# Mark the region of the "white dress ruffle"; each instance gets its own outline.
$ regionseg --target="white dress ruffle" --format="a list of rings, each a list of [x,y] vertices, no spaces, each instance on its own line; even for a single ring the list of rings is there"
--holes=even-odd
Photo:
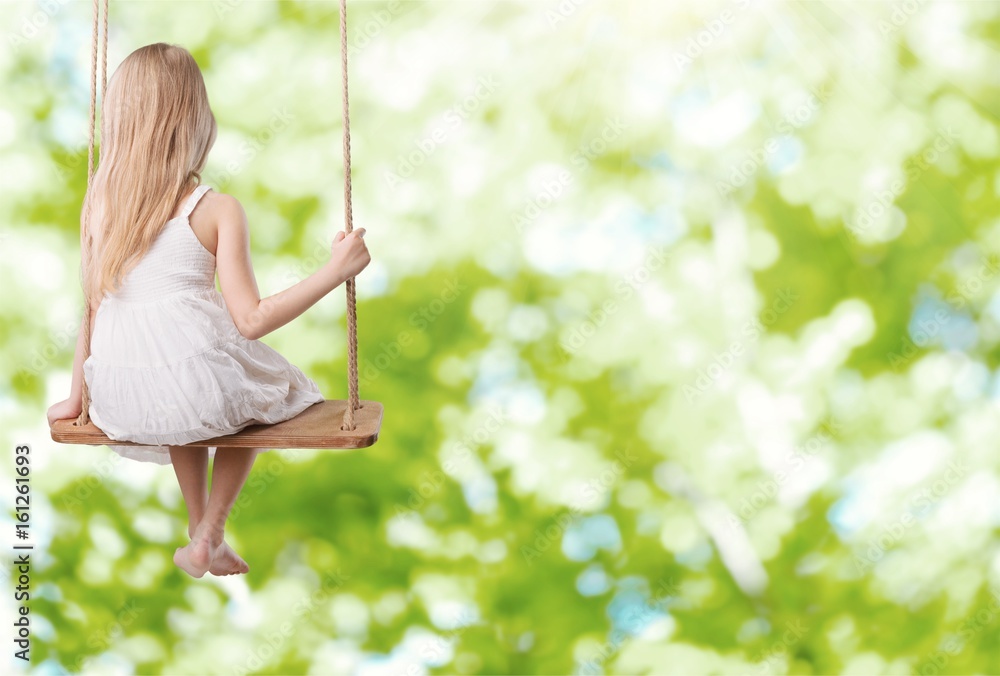
[[[91,354],[84,364],[84,375],[91,395],[90,418],[110,439],[138,443],[144,446],[111,446],[123,457],[169,465],[169,446],[198,442],[237,432],[252,424],[273,424],[290,419],[324,398],[315,383],[268,345],[242,337],[215,286],[215,257],[205,249],[190,228],[188,216],[209,187],[200,185],[189,198],[180,216],[167,223],[144,258],[127,274],[116,294],[106,294],[100,305],[92,329]]]

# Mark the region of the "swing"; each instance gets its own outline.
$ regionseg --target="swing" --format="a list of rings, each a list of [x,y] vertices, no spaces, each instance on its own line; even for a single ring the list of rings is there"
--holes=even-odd
[[[294,418],[274,425],[254,425],[234,434],[193,443],[187,446],[232,448],[312,449],[365,448],[377,442],[384,408],[379,402],[358,399],[357,328],[355,278],[346,281],[348,341],[348,400],[327,400],[313,405]],[[142,445],[129,442],[110,440],[89,418],[89,392],[84,379],[82,394],[82,412],[77,420],[57,420],[51,425],[50,434],[54,442],[83,445]],[[340,28],[343,98],[343,145],[344,161],[345,229],[349,234],[353,228],[351,193],[350,135],[349,121],[346,0],[340,0]],[[89,190],[94,174],[94,160],[96,113],[99,0],[93,0],[90,118],[87,185]],[[103,1],[103,26],[104,40],[101,44],[102,97],[107,85],[108,0]],[[90,353],[91,310],[86,300],[83,328],[85,339],[84,360]],[[85,214],[81,234],[82,252],[88,251],[89,214]]]

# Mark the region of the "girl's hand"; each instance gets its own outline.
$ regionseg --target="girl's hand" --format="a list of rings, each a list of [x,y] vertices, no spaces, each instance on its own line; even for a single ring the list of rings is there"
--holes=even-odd
[[[47,412],[47,418],[50,426],[57,420],[73,418],[77,418],[81,412],[82,408],[81,402],[67,399],[50,406]]]
[[[371,258],[363,239],[365,232],[365,228],[359,228],[346,235],[343,231],[338,232],[331,247],[331,263],[337,271],[341,273],[346,280],[356,276],[370,263]]]

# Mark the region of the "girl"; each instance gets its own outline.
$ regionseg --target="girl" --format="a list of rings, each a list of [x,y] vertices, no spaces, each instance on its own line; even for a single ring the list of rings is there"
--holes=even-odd
[[[114,448],[125,457],[173,465],[189,515],[189,544],[175,551],[174,562],[193,577],[247,573],[248,565],[224,541],[224,525],[260,449],[217,449],[210,493],[207,487],[208,448],[178,446],[236,432],[254,423],[276,423],[293,417],[323,398],[315,383],[275,351],[256,340],[291,321],[369,263],[370,257],[363,240],[364,228],[335,236],[329,261],[316,272],[282,292],[262,300],[252,271],[246,215],[237,200],[200,184],[200,176],[217,132],[200,69],[189,52],[179,47],[160,43],[137,49],[121,65],[110,81],[103,108],[101,162],[82,208],[91,212],[92,253],[83,285],[93,308],[91,356],[83,362],[84,338],[82,330],[77,346],[70,397],[48,409],[48,420],[75,418],[81,411],[81,383],[85,377],[91,396],[89,415],[108,437],[146,445]],[[217,273],[222,294],[214,287]]]

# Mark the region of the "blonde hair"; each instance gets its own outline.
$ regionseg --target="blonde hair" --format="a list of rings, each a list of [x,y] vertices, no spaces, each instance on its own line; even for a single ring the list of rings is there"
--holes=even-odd
[[[216,139],[217,129],[200,69],[190,53],[179,46],[157,43],[137,49],[126,58],[111,78],[102,106],[100,164],[84,202],[84,209],[90,209],[90,241],[85,243],[84,286],[92,303],[98,303],[103,293],[116,291],[124,276],[146,253],[183,198],[199,184],[208,154]]]

